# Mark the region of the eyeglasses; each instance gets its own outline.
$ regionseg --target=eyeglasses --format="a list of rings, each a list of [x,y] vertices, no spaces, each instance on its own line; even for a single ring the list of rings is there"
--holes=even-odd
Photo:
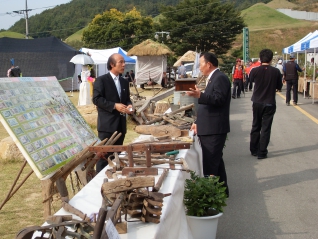
[[[125,60],[121,60],[116,63],[122,64],[125,64]]]

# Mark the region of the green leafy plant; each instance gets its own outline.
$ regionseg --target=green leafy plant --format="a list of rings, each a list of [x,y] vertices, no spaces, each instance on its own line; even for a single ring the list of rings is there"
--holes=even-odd
[[[191,179],[186,179],[185,183],[184,198],[184,204],[186,208],[186,214],[189,216],[197,216],[199,217],[216,215],[220,212],[223,212],[223,207],[227,205],[225,202],[227,198],[226,191],[225,193],[226,187],[222,185],[225,184],[219,182],[219,176],[200,177],[191,170]]]

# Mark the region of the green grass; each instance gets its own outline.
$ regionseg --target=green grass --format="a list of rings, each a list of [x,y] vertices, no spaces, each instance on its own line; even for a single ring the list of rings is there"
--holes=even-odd
[[[82,29],[76,32],[70,36],[65,40],[66,44],[67,42],[76,41],[82,41],[82,35],[85,28]]]
[[[259,3],[260,4],[256,4],[249,8],[241,12],[241,16],[243,17],[245,22],[251,31],[252,30],[266,29],[275,28],[282,28],[287,26],[292,27],[296,27],[296,26],[304,24],[304,21],[300,20],[294,19],[267,6],[265,4]]]
[[[8,31],[2,31],[4,32],[0,32],[0,38],[5,37],[14,38],[18,38],[25,39],[25,35],[19,33]]]

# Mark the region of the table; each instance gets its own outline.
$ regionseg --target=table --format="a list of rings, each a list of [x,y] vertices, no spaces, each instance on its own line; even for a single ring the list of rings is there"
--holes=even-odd
[[[183,202],[184,179],[190,178],[190,174],[179,170],[170,170],[160,190],[161,193],[171,193],[172,195],[164,198],[161,218],[159,224],[138,222],[128,222],[128,234],[120,234],[121,239],[165,238],[184,239],[193,239],[192,235],[188,227]],[[85,214],[90,215],[94,213],[98,213],[102,203],[101,188],[103,182],[106,177],[105,172],[107,168],[105,168],[98,174],[69,201],[70,205],[80,210]],[[188,164],[190,169],[194,170],[197,174],[202,175],[201,165],[202,159],[201,149],[196,136],[194,142],[190,149],[181,150],[177,156],[177,158],[183,157]],[[72,215],[74,219],[82,220],[78,217],[68,212],[62,208],[54,215]],[[163,171],[164,170],[159,168],[159,175],[155,177],[157,181]]]

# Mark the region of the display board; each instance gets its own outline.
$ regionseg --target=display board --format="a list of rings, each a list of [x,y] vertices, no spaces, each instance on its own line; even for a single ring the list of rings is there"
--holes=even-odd
[[[98,138],[70,100],[56,78],[57,77],[21,77],[19,78],[0,78],[0,119],[5,128],[14,141],[33,170],[39,179],[46,179],[53,175],[59,168],[65,164],[86,147],[98,139]]]

